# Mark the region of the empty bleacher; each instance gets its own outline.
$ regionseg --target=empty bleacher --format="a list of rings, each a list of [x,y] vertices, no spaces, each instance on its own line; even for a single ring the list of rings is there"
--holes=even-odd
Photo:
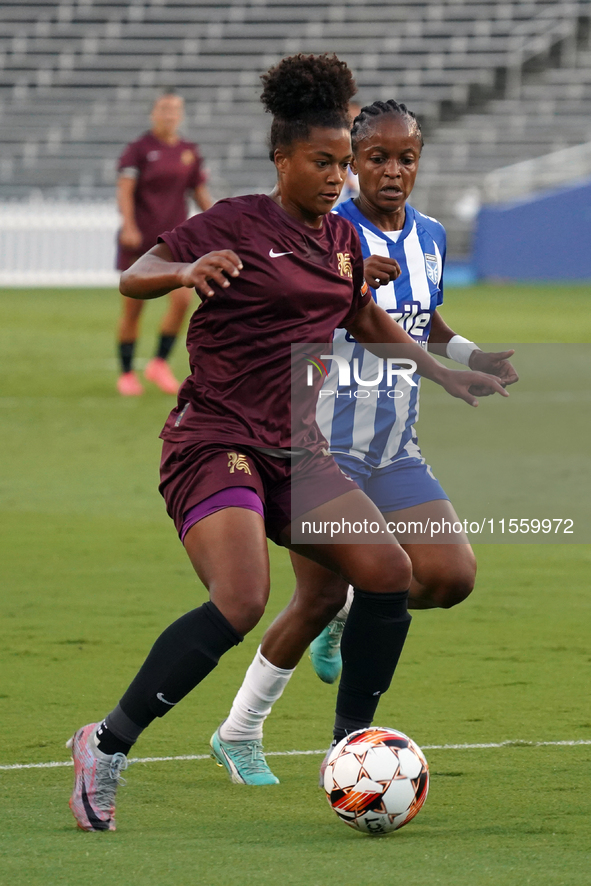
[[[452,249],[455,254],[468,253],[470,244],[471,213],[461,211],[466,196],[473,195],[475,211],[480,197],[485,196],[484,179],[492,170],[550,154],[573,146],[591,142],[591,49],[587,40],[573,54],[564,68],[550,68],[525,75],[510,97],[490,101],[481,109],[463,114],[458,120],[440,124],[428,139],[421,163],[422,167],[413,198],[417,205],[428,207],[429,214],[445,220]],[[573,167],[573,178],[581,174]],[[566,171],[561,180],[567,181]]]
[[[579,113],[591,105],[591,62],[587,46],[590,5],[588,0],[411,0],[405,2],[286,0],[111,0],[24,1],[0,4],[0,199],[22,199],[34,193],[56,198],[105,198],[113,193],[115,162],[121,147],[147,127],[147,114],[156,89],[175,86],[187,99],[186,133],[200,143],[210,171],[212,190],[218,195],[270,189],[274,176],[264,148],[269,121],[258,102],[259,74],[288,53],[335,51],[354,69],[362,102],[393,96],[411,106],[422,119],[428,139],[415,204],[440,218],[450,227],[452,253],[466,249],[468,227],[454,215],[455,202],[491,168],[591,138],[588,125]]]

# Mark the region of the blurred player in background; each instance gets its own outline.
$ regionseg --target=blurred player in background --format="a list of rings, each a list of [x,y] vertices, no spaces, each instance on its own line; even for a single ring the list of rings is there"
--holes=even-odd
[[[155,99],[151,114],[151,129],[126,147],[119,160],[118,171],[117,197],[122,223],[118,238],[117,270],[125,271],[143,254],[156,244],[159,234],[185,221],[188,215],[187,192],[191,193],[200,210],[207,210],[213,203],[206,184],[206,177],[197,145],[181,138],[177,133],[184,117],[184,102],[181,96],[168,92]],[[166,393],[176,394],[179,384],[173,375],[167,361],[192,298],[192,290],[183,286],[169,294],[169,307],[160,325],[160,334],[155,355],[145,368],[145,377]],[[143,388],[133,368],[134,353],[144,301],[123,297],[122,312],[118,328],[118,349],[121,371],[117,384],[118,392],[124,396],[137,396],[143,394]]]

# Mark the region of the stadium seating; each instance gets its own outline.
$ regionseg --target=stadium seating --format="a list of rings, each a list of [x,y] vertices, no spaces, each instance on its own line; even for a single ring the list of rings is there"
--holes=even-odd
[[[400,3],[353,0],[319,3],[314,0],[130,0],[23,0],[0,5],[0,118],[1,122],[0,199],[20,199],[39,191],[51,198],[106,197],[113,192],[116,159],[121,147],[145,129],[149,106],[157,88],[176,87],[187,99],[187,132],[200,143],[210,169],[212,190],[218,195],[270,189],[274,177],[264,148],[268,122],[258,102],[259,75],[285,53],[335,51],[354,69],[363,102],[396,96],[421,116],[427,137],[419,188],[414,201],[420,209],[440,217],[450,229],[452,253],[466,250],[469,222],[455,217],[454,204],[492,168],[591,138],[591,125],[580,121],[591,105],[591,55],[588,46],[589,3],[572,0],[410,0]]]
[[[461,213],[461,201],[467,195],[482,192],[485,175],[496,168],[510,165],[526,159],[541,157],[574,145],[591,142],[591,50],[582,48],[575,53],[568,68],[547,70],[527,76],[511,98],[492,100],[484,108],[464,115],[452,123],[443,123],[428,138],[423,157],[421,173],[413,198],[418,206],[428,206],[428,213],[445,220],[453,253],[462,254],[469,250],[472,218]],[[572,177],[581,176],[581,169],[573,166]]]

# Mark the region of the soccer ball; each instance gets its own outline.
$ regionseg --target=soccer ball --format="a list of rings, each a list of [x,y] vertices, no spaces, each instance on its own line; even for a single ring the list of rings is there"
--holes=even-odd
[[[427,761],[421,750],[409,737],[393,729],[373,727],[353,732],[335,746],[328,759],[324,775],[324,786],[329,804],[341,820],[351,827],[367,834],[385,835],[407,824],[420,810],[427,796],[429,783],[429,771]]]

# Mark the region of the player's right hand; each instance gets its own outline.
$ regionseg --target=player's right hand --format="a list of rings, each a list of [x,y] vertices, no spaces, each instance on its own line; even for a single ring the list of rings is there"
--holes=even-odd
[[[187,265],[181,279],[180,285],[185,287],[194,288],[207,297],[214,296],[214,291],[208,281],[212,280],[224,289],[231,285],[228,277],[237,277],[244,266],[236,253],[228,249],[208,253],[201,257],[191,265]]]
[[[369,286],[375,289],[392,281],[397,279],[401,274],[401,270],[397,261],[391,258],[375,255],[370,255],[364,262],[364,277]]]
[[[119,235],[119,242],[122,247],[130,249],[139,249],[142,244],[143,237],[136,225],[124,224],[121,229]]]

